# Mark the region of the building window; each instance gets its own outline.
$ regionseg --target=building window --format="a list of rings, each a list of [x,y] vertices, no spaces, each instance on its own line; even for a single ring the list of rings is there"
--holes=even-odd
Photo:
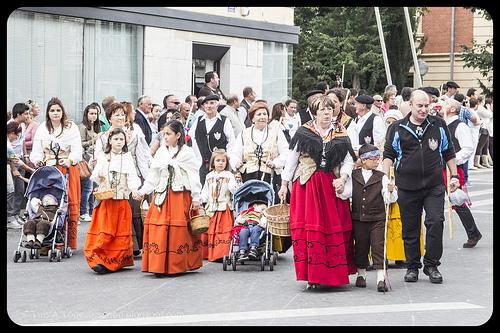
[[[100,102],[106,95],[115,95],[120,101],[127,100],[135,104],[142,91],[143,30],[142,26],[53,15],[34,13],[18,10],[12,13],[8,20],[8,40],[7,51],[8,71],[7,108],[11,109],[14,104],[32,99],[37,100],[43,111],[50,97],[59,97],[63,103],[68,114],[77,124],[81,122],[84,106],[95,101]]]
[[[292,85],[292,59],[293,55],[292,50],[292,45],[288,44],[273,42],[263,42],[263,63],[262,67],[263,73],[262,92],[262,96],[268,103],[270,107],[276,103],[283,102],[289,97],[291,97]]]

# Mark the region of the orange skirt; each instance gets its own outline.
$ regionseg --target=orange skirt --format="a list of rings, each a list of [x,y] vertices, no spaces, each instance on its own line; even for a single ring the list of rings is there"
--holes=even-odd
[[[179,273],[197,269],[202,266],[202,252],[200,236],[194,236],[190,233],[188,225],[189,217],[189,208],[191,204],[191,196],[189,191],[175,192],[168,190],[168,193],[161,207],[156,206],[154,202],[156,195],[153,198],[144,222],[142,266],[142,271],[145,272],[171,274]]]
[[[124,267],[134,265],[133,254],[133,248],[131,224],[130,222],[132,214],[131,209],[127,200],[117,200],[110,199],[102,201],[93,211],[92,219],[85,242],[84,249],[84,253],[88,264],[92,269],[95,265],[100,264],[112,271],[116,271]]]
[[[75,250],[77,249],[77,228],[80,209],[80,173],[78,167],[72,165],[69,167],[68,188],[68,210],[69,214],[68,225],[68,246]],[[66,173],[66,168],[61,166],[55,166],[65,175]]]
[[[208,260],[213,261],[220,259],[224,256],[229,254],[231,238],[231,232],[234,221],[232,211],[227,207],[225,211],[217,211],[211,219],[207,233]]]

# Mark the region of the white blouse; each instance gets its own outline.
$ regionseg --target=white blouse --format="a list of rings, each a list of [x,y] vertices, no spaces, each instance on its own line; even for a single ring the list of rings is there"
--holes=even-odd
[[[127,186],[129,190],[136,191],[139,187],[141,183],[136,171],[132,156],[130,152],[119,154],[115,154],[114,152],[110,152],[110,157],[109,161],[105,153],[102,150],[96,157],[97,162],[90,178],[93,182],[99,183],[99,177],[103,177],[109,180],[110,179],[109,172],[114,171],[118,173],[127,174]]]
[[[38,162],[43,160],[45,156],[44,147],[48,147],[51,142],[58,143],[61,149],[65,151],[69,151],[68,159],[69,159],[75,164],[81,161],[83,151],[80,133],[78,126],[72,120],[69,127],[63,129],[61,135],[61,126],[54,129],[53,133],[49,133],[46,126],[46,122],[42,122],[38,127],[33,138],[33,147],[30,156],[30,161],[35,164]]]

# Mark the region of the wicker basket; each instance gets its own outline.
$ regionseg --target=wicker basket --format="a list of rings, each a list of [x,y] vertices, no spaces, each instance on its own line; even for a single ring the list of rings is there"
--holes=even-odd
[[[200,213],[199,215],[191,216],[191,209],[189,212],[190,221],[191,233],[194,235],[198,235],[203,233],[207,231],[209,227],[209,224],[210,218],[205,212],[203,209],[200,209]]]
[[[289,213],[290,209],[290,205],[282,203],[275,205],[271,206],[264,211],[264,215],[266,216],[267,220],[268,227],[271,234],[278,236],[282,236],[286,237],[291,236],[290,227],[290,217]]]
[[[103,190],[98,190],[94,192],[94,195],[95,199],[100,200],[100,201],[113,198],[114,194],[115,193],[113,189],[105,189]]]

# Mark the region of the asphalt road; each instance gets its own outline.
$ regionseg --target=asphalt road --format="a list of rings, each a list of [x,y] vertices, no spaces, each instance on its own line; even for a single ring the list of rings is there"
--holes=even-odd
[[[308,325],[431,326],[451,325],[470,326],[481,325],[489,320],[493,310],[493,170],[471,171],[470,177],[472,185],[469,189],[473,202],[472,211],[483,237],[475,249],[463,249],[462,245],[467,239],[457,214],[453,213],[453,240],[446,221],[444,235],[444,252],[440,269],[444,280],[442,285],[432,284],[421,271],[418,283],[403,282],[404,269],[390,268],[388,272],[392,290],[384,294],[376,291],[376,272],[368,272],[368,287],[364,289],[354,287],[355,275],[351,276],[349,285],[337,287],[324,287],[318,290],[305,290],[305,282],[295,280],[292,249],[280,257],[273,271],[262,271],[257,263],[238,267],[237,271],[223,271],[220,263],[204,262],[204,266],[197,271],[169,277],[158,278],[140,271],[141,261],[137,260],[134,267],[106,275],[97,275],[87,265],[82,251],[88,223],[79,225],[79,248],[72,257],[58,262],[49,262],[47,257],[15,263],[12,259],[20,234],[19,230],[7,230],[6,258],[7,278],[6,282],[7,314],[13,323],[20,325],[186,325],[227,326],[231,325],[288,326]]]

